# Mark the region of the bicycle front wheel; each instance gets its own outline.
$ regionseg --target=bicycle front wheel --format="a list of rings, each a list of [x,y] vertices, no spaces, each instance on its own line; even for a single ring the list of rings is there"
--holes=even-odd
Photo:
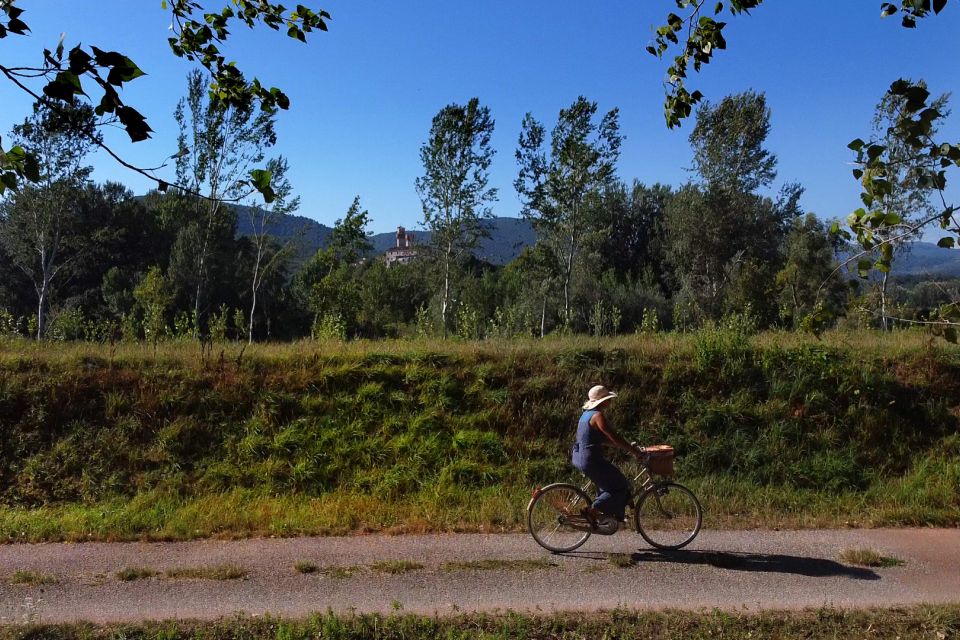
[[[565,483],[556,483],[543,488],[532,499],[528,508],[528,530],[538,544],[551,552],[560,553],[572,551],[580,547],[590,536],[589,524],[579,510],[591,504],[590,498],[577,486]]]
[[[636,529],[644,539],[655,548],[674,550],[682,548],[691,542],[698,534],[702,524],[702,508],[694,494],[684,486],[672,482],[656,483],[640,496],[635,511]]]

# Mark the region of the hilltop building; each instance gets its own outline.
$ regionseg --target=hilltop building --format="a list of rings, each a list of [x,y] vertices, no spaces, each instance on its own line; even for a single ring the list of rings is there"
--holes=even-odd
[[[404,227],[400,226],[397,230],[396,237],[396,246],[387,250],[384,255],[384,259],[387,267],[397,264],[401,264],[409,262],[417,256],[418,249],[414,244],[414,239],[413,234],[407,231]]]

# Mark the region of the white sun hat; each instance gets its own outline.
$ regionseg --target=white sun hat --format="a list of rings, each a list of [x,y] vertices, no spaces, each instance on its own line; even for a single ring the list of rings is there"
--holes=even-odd
[[[616,393],[607,389],[607,388],[602,385],[596,385],[589,390],[588,395],[588,400],[584,403],[583,408],[585,410],[593,409],[606,401],[617,397]]]

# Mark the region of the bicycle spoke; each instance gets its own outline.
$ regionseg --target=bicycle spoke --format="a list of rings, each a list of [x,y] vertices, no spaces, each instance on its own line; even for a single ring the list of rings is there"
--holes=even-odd
[[[694,495],[686,488],[674,483],[658,485],[644,493],[638,502],[636,517],[637,527],[643,537],[655,547],[676,549],[686,545],[698,534],[702,519],[702,514],[700,506]]]
[[[571,550],[581,545],[590,534],[585,525],[580,522],[583,518],[579,512],[579,506],[586,501],[578,488],[571,485],[560,484],[547,487],[534,499],[528,514],[528,527],[532,536],[542,546],[554,552]]]

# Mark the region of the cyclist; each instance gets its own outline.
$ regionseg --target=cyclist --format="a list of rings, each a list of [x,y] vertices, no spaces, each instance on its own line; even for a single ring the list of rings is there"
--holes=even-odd
[[[625,509],[630,497],[630,485],[623,473],[604,456],[601,445],[607,443],[639,457],[644,455],[643,449],[635,447],[625,440],[606,422],[601,407],[618,395],[600,384],[589,389],[587,401],[583,405],[584,411],[579,420],[572,456],[572,464],[598,486],[600,493],[591,506],[585,507],[580,511],[595,529],[598,525],[598,521],[605,516],[613,517],[619,522],[625,521]]]

